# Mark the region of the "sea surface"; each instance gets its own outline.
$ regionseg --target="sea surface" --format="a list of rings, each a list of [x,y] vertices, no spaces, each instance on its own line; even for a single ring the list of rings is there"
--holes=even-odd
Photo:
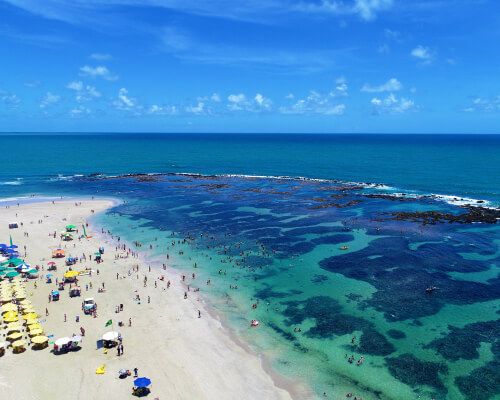
[[[206,301],[241,338],[266,357],[278,372],[309,385],[319,398],[343,398],[350,392],[364,399],[500,399],[500,223],[449,223],[454,217],[478,208],[491,209],[500,206],[500,135],[117,135],[65,135],[13,135],[0,137],[5,157],[0,172],[0,198],[30,202],[30,196],[101,196],[121,199],[122,203],[96,218],[115,235],[139,245],[153,265],[161,265],[169,254],[168,265],[186,275],[191,289],[199,287]],[[444,221],[420,218],[426,210],[445,217]],[[250,320],[260,320],[259,328],[250,328]],[[122,176],[139,172],[151,175]]]

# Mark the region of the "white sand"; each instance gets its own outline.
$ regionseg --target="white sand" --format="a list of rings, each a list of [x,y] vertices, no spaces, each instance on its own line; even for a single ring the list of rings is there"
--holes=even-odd
[[[115,260],[115,243],[96,237],[63,243],[68,254],[75,256],[95,253],[101,244],[105,247],[104,262],[100,264],[90,261],[79,263],[73,269],[80,270],[89,267],[101,271],[99,275],[81,276],[82,297],[70,298],[68,290],[62,291],[60,301],[48,303],[48,296],[55,284],[47,285],[41,275],[35,290],[33,279],[27,285],[27,292],[41,318],[41,323],[47,335],[54,335],[54,339],[80,333],[81,325],[86,329],[86,334],[80,351],[59,355],[52,354],[49,349],[35,351],[28,348],[23,354],[13,354],[10,348],[0,360],[0,398],[21,400],[96,399],[121,399],[132,398],[133,377],[119,380],[117,370],[139,368],[139,376],[148,376],[152,381],[150,399],[291,399],[290,393],[277,385],[263,367],[260,358],[235,343],[220,322],[206,313],[196,293],[190,293],[188,300],[183,299],[184,290],[175,274],[165,272],[165,282],[157,281],[159,287],[154,288],[154,280],[164,273],[161,269],[148,270],[139,260],[131,257]],[[0,241],[7,241],[10,234],[24,256],[23,245],[27,248],[26,262],[32,265],[46,265],[51,258],[51,251],[60,244],[60,238],[49,237],[49,233],[60,232],[69,223],[80,227],[91,214],[91,210],[102,211],[111,206],[111,201],[85,201],[78,207],[74,201],[59,201],[0,208]],[[123,334],[124,355],[118,358],[116,349],[110,349],[106,355],[102,349],[96,350],[96,342],[106,330],[105,324],[108,319],[113,319],[115,329]],[[83,315],[80,304],[84,297],[94,297],[98,305],[98,318]],[[58,268],[54,275],[61,279],[66,269],[63,258],[56,261]],[[140,265],[139,278],[126,274],[136,264]],[[102,364],[106,364],[106,374],[96,376],[95,369]],[[8,230],[8,222],[24,222],[18,229]],[[122,302],[125,311],[117,314],[114,309]],[[136,289],[143,301],[139,305],[134,299]],[[104,281],[106,293],[98,293],[97,289]],[[84,286],[92,281],[93,288],[86,292]],[[144,274],[149,278],[147,288],[143,286]],[[168,278],[173,282],[169,290],[165,288]],[[117,321],[123,321],[126,325],[119,329]],[[128,327],[128,318],[132,318],[132,327]],[[151,296],[151,304],[147,304],[147,295]],[[91,235],[93,230],[90,226],[86,233]],[[80,316],[80,323],[75,322],[76,315]],[[45,317],[46,306],[51,314]],[[198,318],[198,308],[202,313],[202,318]],[[121,279],[115,279],[118,272]]]

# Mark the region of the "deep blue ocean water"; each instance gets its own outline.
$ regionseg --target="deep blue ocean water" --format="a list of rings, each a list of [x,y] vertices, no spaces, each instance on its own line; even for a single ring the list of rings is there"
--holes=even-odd
[[[493,207],[500,204],[500,136],[333,135],[329,136],[124,135],[72,136],[2,136],[2,147],[10,150],[0,174],[0,197],[26,196],[31,194],[104,196],[121,198],[124,202],[97,219],[122,239],[141,242],[153,263],[163,263],[168,252],[170,266],[197,276],[189,284],[200,289],[207,302],[257,351],[265,354],[280,373],[308,383],[319,396],[325,391],[329,398],[344,398],[347,391],[367,399],[499,399],[500,374],[500,223],[430,223],[395,218],[395,212],[434,211],[456,215],[466,212],[463,203]],[[112,177],[135,172],[168,174],[145,179]],[[252,318],[262,322],[258,329],[248,328]],[[283,175],[310,179],[272,178]],[[380,185],[358,184],[352,182],[368,182]],[[429,286],[437,289],[427,294]],[[203,175],[183,175],[189,172]]]

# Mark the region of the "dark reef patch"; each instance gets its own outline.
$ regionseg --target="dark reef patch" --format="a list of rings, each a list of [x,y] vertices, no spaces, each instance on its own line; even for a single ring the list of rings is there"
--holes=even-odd
[[[492,398],[500,393],[500,363],[498,360],[494,360],[481,367],[476,369],[466,376],[460,376],[455,379],[455,382],[459,389],[465,396],[467,400],[487,400]]]
[[[465,359],[470,360],[479,358],[479,354],[478,350],[481,342],[493,343],[497,341],[500,336],[500,320],[495,321],[479,322],[466,325],[462,328],[458,328],[454,326],[448,326],[450,332],[445,336],[434,340],[424,347],[434,349],[446,359],[452,361],[456,361],[460,359]],[[493,348],[498,351],[500,344]],[[500,356],[500,351],[497,355]]]
[[[388,336],[392,338],[397,340],[406,338],[406,334],[402,331],[394,329],[391,329],[387,331]]]
[[[383,335],[374,329],[364,329],[360,341],[358,348],[360,352],[373,355],[386,356],[394,352],[396,348],[389,342],[388,342],[384,335]]]
[[[445,364],[425,361],[418,359],[411,354],[407,353],[396,357],[386,358],[386,364],[391,374],[397,379],[410,386],[421,385],[427,385],[435,388],[439,390],[444,390],[445,388],[439,376],[439,373],[447,373],[448,369]]]
[[[482,271],[489,269],[489,262],[466,260],[460,256],[455,248],[445,243],[423,244],[417,252],[409,249],[410,242],[408,238],[391,236],[375,239],[366,248],[356,252],[343,254],[324,259],[319,263],[323,269],[355,279],[367,282],[374,286],[377,290],[365,304],[384,313],[386,318],[391,321],[413,319],[435,314],[446,304],[468,304],[496,299],[498,296],[499,278],[491,280],[488,284],[478,282],[453,280],[447,272]],[[427,293],[426,288],[433,286],[439,288],[432,293]]]

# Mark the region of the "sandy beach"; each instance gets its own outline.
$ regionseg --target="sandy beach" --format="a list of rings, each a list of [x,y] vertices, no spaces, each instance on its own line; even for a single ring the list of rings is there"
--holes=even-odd
[[[101,227],[89,225],[87,231],[88,238],[78,239],[90,216],[112,206],[112,201],[86,200],[76,203],[70,200],[27,204],[0,208],[0,236],[4,242],[11,236],[14,243],[19,246],[20,257],[32,266],[43,266],[38,279],[30,279],[26,284],[26,293],[40,317],[40,324],[51,342],[63,336],[79,335],[83,326],[85,333],[80,350],[58,355],[52,353],[52,343],[44,350],[33,350],[28,346],[25,352],[15,355],[10,347],[0,359],[0,387],[2,398],[24,400],[91,399],[119,399],[132,398],[133,376],[119,380],[118,373],[119,369],[138,370],[138,376],[146,376],[152,380],[150,399],[292,399],[290,393],[267,372],[259,356],[237,344],[225,327],[205,310],[199,292],[189,292],[188,299],[184,299],[184,289],[177,274],[160,266],[151,266],[151,272],[141,259],[133,256],[126,250],[116,248],[116,241],[101,232]],[[81,297],[70,298],[68,289],[60,291],[60,300],[48,302],[50,291],[57,288],[55,278],[61,281],[67,269],[62,258],[56,260],[57,267],[51,284],[46,283],[47,263],[52,260],[51,254],[60,244],[69,256],[81,257],[84,253],[88,259],[73,266],[76,271],[92,268],[92,275],[79,275]],[[96,345],[104,333],[113,329],[120,332],[123,338],[123,355],[118,356],[116,347],[106,351]],[[93,297],[98,305],[96,317],[83,314],[80,302],[87,297]],[[80,229],[74,240],[61,242],[59,234],[70,223]],[[88,257],[104,246],[103,262],[98,264]],[[96,369],[105,364],[105,373],[97,376]],[[10,222],[19,222],[19,229],[9,229]],[[5,332],[2,325],[0,342],[5,340]],[[123,304],[123,311],[116,313],[116,307]],[[105,327],[108,320],[112,320],[112,326]],[[24,331],[23,336],[29,344],[29,339]],[[99,294],[98,287],[106,290]]]

